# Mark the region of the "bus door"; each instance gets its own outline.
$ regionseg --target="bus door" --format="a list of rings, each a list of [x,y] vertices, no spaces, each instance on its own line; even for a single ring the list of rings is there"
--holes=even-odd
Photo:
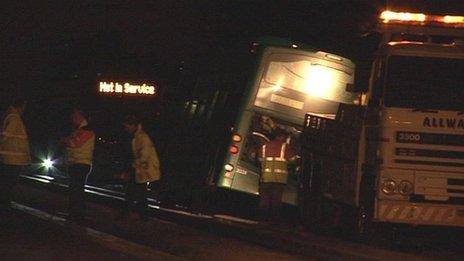
[[[242,175],[236,176],[231,188],[243,190],[246,186],[249,191],[253,191],[253,193],[258,194],[260,174],[261,172],[261,162],[259,158],[260,152],[264,144],[272,139],[274,131],[278,128],[285,130],[288,135],[287,143],[297,154],[300,150],[300,136],[302,128],[300,127],[264,114],[255,113],[251,119],[251,123],[239,160],[239,169]],[[293,204],[297,204],[297,181],[299,170],[298,164],[299,155],[296,155],[294,161],[289,162],[288,166],[289,176],[288,182],[283,197],[283,202]]]

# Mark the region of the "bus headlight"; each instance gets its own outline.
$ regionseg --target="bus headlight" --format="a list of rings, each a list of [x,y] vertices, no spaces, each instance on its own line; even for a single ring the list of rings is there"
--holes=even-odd
[[[388,179],[390,180],[384,180],[381,186],[381,191],[386,194],[389,195],[395,193],[396,186],[396,182],[392,180]]]
[[[398,192],[402,195],[410,195],[413,191],[413,186],[411,182],[404,180],[403,180],[399,183],[398,188]]]

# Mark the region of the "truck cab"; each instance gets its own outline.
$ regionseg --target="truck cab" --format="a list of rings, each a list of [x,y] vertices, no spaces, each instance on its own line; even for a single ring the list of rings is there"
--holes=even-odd
[[[358,104],[340,104],[335,118],[326,118],[307,113],[304,127],[303,156],[305,160],[302,182],[303,192],[303,206],[311,206],[317,209],[308,212],[317,213],[319,220],[325,220],[336,214],[353,213],[357,232],[364,233],[368,224],[381,223],[402,223],[419,225],[464,226],[464,20],[464,16],[442,16],[386,11],[381,14],[376,30],[382,37],[370,69],[369,77],[362,78],[356,77],[354,85],[346,88],[361,93]],[[355,212],[332,211],[347,207]]]
[[[365,150],[365,164],[370,164],[376,175],[376,195],[373,216],[374,220],[382,222],[464,226],[464,43],[464,30],[462,17],[440,16],[400,13],[387,11],[382,13],[381,20],[377,30],[384,35],[373,64],[367,103],[368,112],[376,114],[370,122],[366,122],[366,133],[375,139],[366,142],[366,149],[371,145],[372,150]]]

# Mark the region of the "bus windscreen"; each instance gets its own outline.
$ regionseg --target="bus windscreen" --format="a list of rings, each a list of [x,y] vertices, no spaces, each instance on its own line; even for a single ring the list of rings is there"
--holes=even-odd
[[[352,103],[356,98],[353,93],[346,92],[346,84],[353,82],[353,68],[319,58],[305,55],[287,54],[271,54],[265,64],[264,72],[260,81],[258,93],[255,102],[256,106],[275,111],[288,112],[299,119],[304,118],[304,114],[308,112],[332,115],[336,113],[339,103]]]

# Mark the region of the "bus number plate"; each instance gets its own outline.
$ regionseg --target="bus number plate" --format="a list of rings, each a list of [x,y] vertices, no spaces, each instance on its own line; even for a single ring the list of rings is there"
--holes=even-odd
[[[241,168],[237,168],[236,173],[243,174],[241,175],[246,175],[247,174],[247,170]]]

